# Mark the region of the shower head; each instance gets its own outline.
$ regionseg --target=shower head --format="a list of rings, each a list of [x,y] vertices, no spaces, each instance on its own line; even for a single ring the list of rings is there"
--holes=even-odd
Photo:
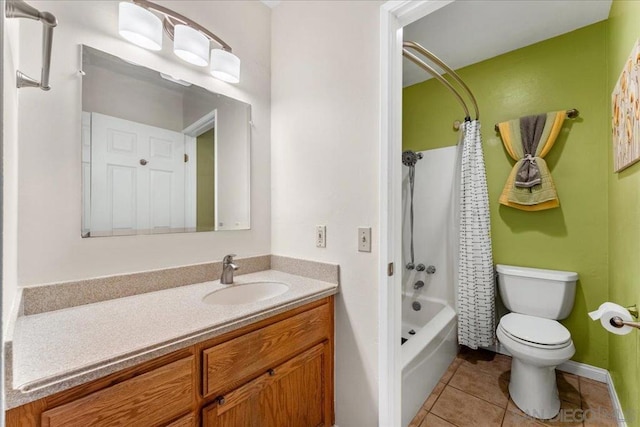
[[[416,152],[409,150],[407,150],[403,152],[402,157],[402,162],[405,166],[409,166],[410,167],[415,166],[418,160],[422,159],[423,155],[422,153],[414,153]]]

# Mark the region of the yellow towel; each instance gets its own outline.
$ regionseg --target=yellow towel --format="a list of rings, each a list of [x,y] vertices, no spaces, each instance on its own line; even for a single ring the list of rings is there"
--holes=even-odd
[[[566,111],[548,112],[545,125],[534,158],[540,171],[541,183],[529,188],[515,187],[515,181],[516,175],[524,161],[524,156],[520,131],[520,119],[512,120],[498,124],[503,142],[510,156],[517,161],[512,170],[502,192],[499,201],[503,205],[527,211],[536,211],[554,208],[559,206],[559,199],[549,170],[543,158],[552,148],[560,131],[566,115]]]

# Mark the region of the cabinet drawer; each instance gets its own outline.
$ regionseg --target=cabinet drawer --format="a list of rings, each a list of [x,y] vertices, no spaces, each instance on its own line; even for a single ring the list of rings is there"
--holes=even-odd
[[[227,391],[253,376],[261,373],[294,355],[302,349],[329,338],[331,333],[331,316],[333,315],[330,304],[326,304],[215,346],[203,351],[203,394],[207,396]]]
[[[156,426],[174,418],[191,406],[195,397],[193,381],[194,375],[194,357],[191,356],[138,376],[69,403],[46,411],[42,413],[42,427],[64,426],[68,427],[131,425]]]

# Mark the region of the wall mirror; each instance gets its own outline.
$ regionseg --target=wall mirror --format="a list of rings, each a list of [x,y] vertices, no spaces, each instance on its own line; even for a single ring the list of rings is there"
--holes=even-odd
[[[82,237],[250,229],[250,105],[136,64],[87,46],[82,46],[82,190],[83,200]]]

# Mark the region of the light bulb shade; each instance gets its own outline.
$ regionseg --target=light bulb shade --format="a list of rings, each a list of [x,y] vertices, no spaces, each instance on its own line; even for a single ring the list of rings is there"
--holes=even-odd
[[[139,46],[147,49],[156,51],[162,49],[162,22],[159,17],[148,10],[132,3],[124,2],[119,3],[119,34],[127,40]]]
[[[204,35],[193,28],[186,25],[179,24],[174,27],[174,53],[181,59],[194,65],[203,67],[208,64],[209,56],[209,39]]]
[[[213,49],[211,52],[211,61],[210,72],[213,77],[231,83],[238,83],[240,79],[240,59],[232,53],[221,49]]]

